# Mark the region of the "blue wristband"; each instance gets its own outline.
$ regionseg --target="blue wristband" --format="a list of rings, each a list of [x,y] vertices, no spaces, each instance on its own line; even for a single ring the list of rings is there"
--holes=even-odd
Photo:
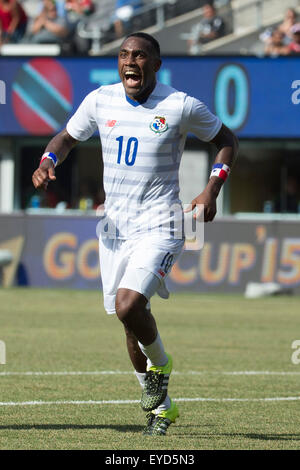
[[[54,165],[55,168],[57,164],[57,158],[55,154],[51,152],[48,152],[44,153],[41,159],[40,165],[45,159],[51,159]]]

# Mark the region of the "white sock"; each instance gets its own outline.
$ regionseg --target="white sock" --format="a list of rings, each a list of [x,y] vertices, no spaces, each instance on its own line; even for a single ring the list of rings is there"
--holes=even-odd
[[[144,388],[145,383],[145,379],[146,373],[142,373],[135,371],[135,374],[140,384],[142,389]]]
[[[148,360],[147,363],[148,366],[162,366],[166,365],[168,361],[168,357],[166,355],[163,344],[160,337],[159,333],[158,333],[156,338],[153,343],[147,346],[141,344],[140,342],[138,343],[141,350]]]
[[[167,396],[163,402],[159,405],[159,407],[154,410],[154,411],[156,415],[163,411],[165,411],[171,407],[171,401],[168,395]]]
[[[159,407],[154,410],[154,412],[156,415],[163,411],[165,411],[170,408],[171,404],[171,401],[168,395],[167,396],[163,402],[159,405]],[[135,371],[135,374],[141,386],[141,388],[144,388],[145,383],[145,379],[146,373],[142,373]]]

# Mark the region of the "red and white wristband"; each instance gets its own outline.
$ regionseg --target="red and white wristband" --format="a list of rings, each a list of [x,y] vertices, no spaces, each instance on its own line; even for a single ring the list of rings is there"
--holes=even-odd
[[[210,177],[215,176],[219,177],[224,180],[225,182],[230,172],[230,167],[227,165],[223,163],[217,163],[215,164],[214,164],[211,172]]]
[[[41,165],[44,160],[49,159],[54,163],[54,169],[57,165],[58,160],[55,154],[51,152],[47,152],[43,154],[41,159],[40,164]]]

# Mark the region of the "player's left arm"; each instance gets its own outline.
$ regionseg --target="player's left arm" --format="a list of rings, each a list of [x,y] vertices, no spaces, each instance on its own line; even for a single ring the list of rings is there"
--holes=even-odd
[[[213,168],[216,168],[215,172],[221,176],[217,176],[211,175],[205,188],[191,203],[191,207],[186,212],[193,210],[199,205],[204,206],[204,222],[212,221],[216,214],[216,201],[220,191],[237,157],[238,149],[238,140],[234,133],[228,128],[223,123],[220,130],[217,134],[210,142],[216,146],[218,151],[215,160]],[[195,218],[198,215],[196,211]]]

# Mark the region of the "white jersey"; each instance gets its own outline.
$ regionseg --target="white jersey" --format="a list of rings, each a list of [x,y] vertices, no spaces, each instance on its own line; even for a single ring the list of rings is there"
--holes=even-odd
[[[187,133],[192,133],[205,142],[212,140],[221,128],[222,123],[203,103],[169,86],[158,83],[146,101],[141,104],[127,97],[122,82],[114,85],[103,86],[87,95],[67,125],[67,131],[75,139],[81,141],[87,140],[98,128],[101,140],[104,169],[105,214],[101,222],[101,232],[113,238],[127,239],[142,236],[147,232],[156,233],[166,238],[182,238],[182,209],[179,197],[179,188],[178,173]]]

